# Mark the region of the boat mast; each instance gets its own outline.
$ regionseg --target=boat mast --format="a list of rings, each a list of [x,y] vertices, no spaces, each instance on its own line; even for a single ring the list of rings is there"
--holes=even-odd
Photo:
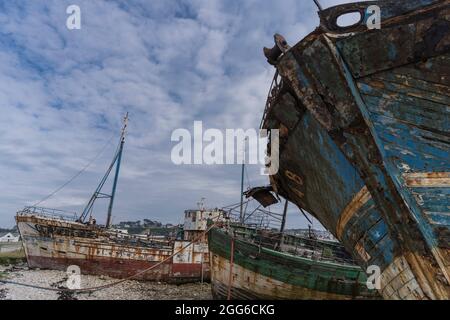
[[[285,227],[286,219],[288,204],[288,200],[286,199],[283,212],[280,229],[280,235],[279,242],[275,243],[275,248],[277,247],[279,248],[283,245],[284,241],[284,231]]]
[[[241,181],[241,189],[240,194],[241,192],[240,203],[240,223],[242,223],[244,222],[243,211],[243,189],[244,171],[244,163],[242,163]]]
[[[284,231],[286,220],[287,211],[288,205],[288,200],[286,199],[283,212],[281,224],[280,229],[280,233],[283,233]]]
[[[128,121],[128,112],[127,112],[124,118],[120,141],[120,144],[118,152],[116,167],[115,173],[110,200],[108,208],[107,218],[106,223],[106,227],[109,228],[111,227],[111,222],[113,203],[117,185],[118,178],[120,167],[121,159],[125,137],[126,130]]]
[[[246,145],[245,144],[247,140],[247,138],[244,139],[243,154],[242,162],[241,177],[241,183],[240,202],[240,223],[244,223],[243,203],[243,198],[244,194],[243,193],[244,183],[244,179],[245,161],[245,149]]]

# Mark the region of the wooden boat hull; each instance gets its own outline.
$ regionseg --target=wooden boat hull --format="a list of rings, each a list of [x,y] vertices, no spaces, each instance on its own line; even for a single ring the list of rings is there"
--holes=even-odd
[[[243,240],[235,239],[219,228],[213,228],[209,234],[209,243],[211,267],[211,281],[213,297],[217,299],[337,299],[352,299],[377,298],[376,290],[369,291],[366,286],[366,278],[364,273],[358,266],[343,265],[316,261],[268,249]]]
[[[203,244],[191,245],[174,257],[170,258],[174,252],[186,245],[189,241],[176,241],[170,246],[155,245],[151,246],[136,243],[132,244],[116,239],[103,229],[95,228],[80,223],[29,215],[18,215],[16,219],[18,228],[22,238],[28,264],[30,268],[56,269],[65,271],[71,264],[79,267],[82,274],[104,275],[116,278],[126,278],[131,277],[136,280],[159,281],[174,283],[196,282],[209,279],[209,265],[207,245]],[[162,264],[141,274],[137,274],[159,263],[168,258],[169,259]]]
[[[449,277],[450,271],[449,237],[450,153],[449,127],[450,27],[450,1],[422,1],[404,3],[391,1],[349,4],[321,11],[321,27],[289,50],[277,62],[276,67],[283,81],[266,113],[264,128],[281,129],[280,172],[271,178],[272,184],[281,194],[312,213],[352,252],[363,268],[374,264],[382,269],[380,293],[387,299],[450,299]],[[370,3],[381,7],[383,26],[380,30],[369,30],[362,24],[342,30],[332,24],[333,19],[349,9],[364,10]]]

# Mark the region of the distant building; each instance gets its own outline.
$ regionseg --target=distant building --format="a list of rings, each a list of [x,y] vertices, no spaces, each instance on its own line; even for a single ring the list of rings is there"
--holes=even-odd
[[[18,242],[20,238],[19,234],[15,235],[9,232],[8,233],[4,233],[0,234],[0,242],[4,243],[7,242]]]
[[[118,234],[128,234],[128,230],[126,229],[112,228],[111,230],[116,232]]]

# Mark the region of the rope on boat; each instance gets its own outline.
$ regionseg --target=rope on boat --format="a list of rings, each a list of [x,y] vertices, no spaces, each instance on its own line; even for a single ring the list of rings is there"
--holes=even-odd
[[[34,207],[44,202],[50,198],[58,192],[64,188],[73,181],[80,175],[90,167],[94,161],[96,161],[104,152],[108,146],[111,142],[115,135],[112,135],[110,139],[108,139],[103,147],[96,156],[92,159],[79,171],[67,181],[60,186],[52,192],[34,204],[33,203],[33,207]]]
[[[187,244],[177,251],[171,254],[171,255],[148,268],[140,271],[130,276],[116,281],[109,284],[94,287],[90,287],[81,289],[57,288],[52,288],[18,282],[8,280],[0,279],[0,283],[5,283],[23,286],[44,290],[50,291],[61,292],[71,292],[75,293],[92,292],[98,291],[104,289],[115,286],[126,281],[131,280],[135,277],[143,274],[155,268],[160,266],[184,250],[191,245],[195,243],[208,233],[212,228],[218,224],[218,220],[212,224],[203,232],[192,240]]]

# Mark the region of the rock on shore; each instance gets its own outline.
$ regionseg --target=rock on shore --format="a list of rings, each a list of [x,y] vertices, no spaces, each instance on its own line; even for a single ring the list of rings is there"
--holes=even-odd
[[[200,283],[177,285],[171,285],[162,283],[134,281],[128,280],[117,285],[97,291],[86,293],[56,292],[7,283],[0,283],[0,300],[4,299],[9,300],[46,300],[69,299],[90,300],[171,300],[186,299],[197,300],[212,299],[210,285],[209,283]],[[56,288],[66,287],[67,276],[66,272],[53,270],[30,270],[23,266],[21,267],[4,267],[0,268],[0,276],[10,281],[45,287]],[[94,287],[116,282],[118,280],[102,276],[85,275],[81,275],[81,288]]]

